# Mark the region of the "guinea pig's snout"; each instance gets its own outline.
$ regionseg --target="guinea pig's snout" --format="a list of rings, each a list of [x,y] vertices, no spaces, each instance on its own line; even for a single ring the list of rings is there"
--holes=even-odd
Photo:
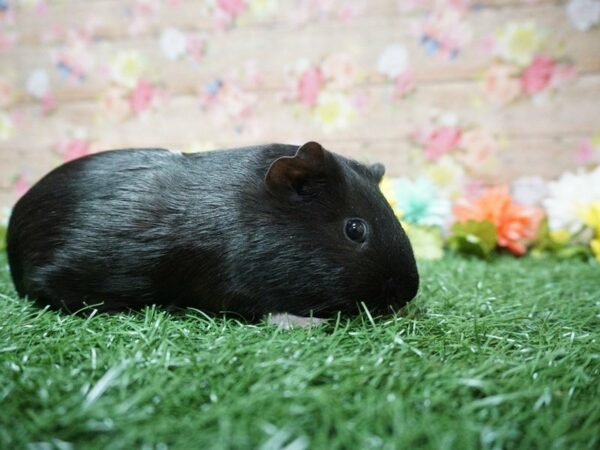
[[[394,278],[389,278],[384,282],[382,290],[383,297],[387,303],[395,308],[399,308],[407,304],[416,294],[416,289],[411,285],[415,283],[408,282],[405,280],[401,280]]]

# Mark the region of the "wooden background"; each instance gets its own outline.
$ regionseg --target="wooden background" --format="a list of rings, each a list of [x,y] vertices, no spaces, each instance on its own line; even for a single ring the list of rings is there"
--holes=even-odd
[[[600,130],[600,32],[597,27],[584,33],[575,29],[566,16],[564,1],[479,0],[470,2],[444,1],[262,1],[266,14],[243,12],[233,18],[220,10],[219,1],[29,0],[9,3],[2,13],[0,40],[0,75],[5,92],[1,107],[10,122],[0,141],[0,206],[10,206],[21,193],[47,171],[69,157],[63,149],[75,140],[83,141],[82,153],[129,146],[160,146],[179,149],[235,146],[254,143],[318,140],[331,149],[360,159],[384,162],[392,175],[415,175],[423,166],[423,160],[417,157],[411,135],[436,109],[453,114],[464,125],[482,128],[493,134],[498,143],[494,170],[479,177],[487,183],[509,182],[527,174],[551,178],[578,166],[577,149]],[[495,57],[486,50],[486,41],[507,23],[529,21],[547,32],[547,47],[561,53],[577,70],[576,78],[551,94],[518,100],[502,107],[488,102],[480,79]],[[353,63],[353,74],[348,85],[329,87],[360,104],[351,123],[331,129],[314,120],[314,113],[297,99],[285,100],[299,60],[318,66],[331,54],[343,54]],[[110,78],[110,63],[122,51],[136,52],[144,61],[142,75],[152,83],[157,104],[139,114],[107,112],[102,99],[112,91],[121,96],[125,90]],[[436,9],[458,4],[467,7],[461,22],[472,34],[454,59],[427,53],[416,29]],[[385,47],[398,43],[406,48],[416,85],[413,93],[399,100],[392,95],[393,81],[377,71],[377,61]],[[201,50],[196,56],[186,52],[173,60],[165,56],[159,44],[163,32],[170,27],[199,41]],[[75,54],[86,68],[81,79],[74,79],[58,66],[61,52]],[[50,84],[45,95],[32,94],[27,86],[34,71],[42,69]],[[231,89],[227,96],[206,100],[206,92],[217,79]]]

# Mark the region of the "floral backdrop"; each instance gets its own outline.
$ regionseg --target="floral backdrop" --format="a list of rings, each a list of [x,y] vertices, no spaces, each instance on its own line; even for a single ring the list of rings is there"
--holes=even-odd
[[[108,149],[137,146],[167,147],[189,152],[268,142],[300,143],[316,139],[330,149],[366,162],[382,161],[388,169],[381,187],[407,228],[420,258],[438,258],[447,247],[485,257],[498,250],[520,255],[530,251],[537,255],[554,254],[564,257],[600,257],[600,0],[285,0],[13,0],[0,0],[0,221],[6,222],[12,203],[47,171],[69,159]]]

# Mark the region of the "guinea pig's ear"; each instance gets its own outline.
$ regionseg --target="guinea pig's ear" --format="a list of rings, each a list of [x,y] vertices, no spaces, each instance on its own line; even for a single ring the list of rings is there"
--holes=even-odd
[[[271,193],[299,199],[315,196],[327,181],[327,176],[332,155],[328,152],[317,142],[308,142],[300,147],[294,156],[285,156],[277,158],[270,166],[265,177],[265,186]]]
[[[385,167],[382,163],[376,163],[369,166],[369,169],[377,183],[380,183],[385,173]]]

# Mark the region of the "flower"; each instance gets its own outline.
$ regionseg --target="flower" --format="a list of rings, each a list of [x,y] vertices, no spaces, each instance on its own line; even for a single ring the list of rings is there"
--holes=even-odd
[[[496,143],[493,137],[486,131],[482,129],[473,129],[462,133],[459,145],[465,152],[460,158],[467,168],[473,172],[481,172],[485,167],[486,163],[491,162],[496,150]]]
[[[522,177],[514,181],[511,187],[511,193],[513,198],[517,203],[529,206],[540,206],[542,201],[546,196],[548,192],[546,181],[541,177],[536,176],[532,177]]]
[[[32,96],[37,99],[41,99],[45,97],[49,92],[49,85],[50,83],[48,75],[46,71],[42,69],[35,69],[29,76],[27,80],[26,89],[28,93]]]
[[[217,0],[217,5],[220,11],[221,11],[225,14],[231,18],[234,18],[238,16],[243,13],[246,8],[245,0]]]
[[[587,164],[596,162],[600,162],[600,132],[596,133],[589,139],[584,140],[577,149],[575,157],[576,162],[580,164]]]
[[[542,202],[547,214],[550,229],[555,230],[564,229],[573,234],[579,231],[584,225],[580,211],[587,208],[595,202],[600,200],[600,167],[597,167],[594,171],[588,172],[581,170],[576,173],[568,172],[562,175],[558,180],[548,183],[548,197]]]
[[[410,71],[405,71],[396,77],[394,85],[394,97],[401,98],[405,96],[415,89],[415,81],[413,73]]]
[[[594,230],[595,238],[591,241],[590,245],[593,252],[597,260],[600,261],[600,200],[598,200],[587,206],[587,208],[581,210],[581,216],[585,225],[586,225]]]
[[[344,53],[333,53],[326,58],[321,65],[321,70],[323,78],[327,80],[331,85],[340,88],[346,88],[352,85],[355,80],[357,75],[356,67],[353,61]]]
[[[452,59],[456,57],[460,49],[469,42],[472,37],[472,30],[470,26],[464,19],[464,9],[453,4],[445,5],[446,2],[437,2],[438,4],[419,27],[420,39],[422,44],[429,55],[437,53],[448,59]]]
[[[465,168],[449,155],[444,155],[433,164],[425,167],[425,174],[433,183],[442,188],[448,193],[449,197],[454,198],[461,195],[463,191],[465,182]]]
[[[400,218],[404,221],[411,224],[435,226],[442,228],[446,225],[450,217],[451,207],[449,200],[441,194],[440,190],[428,179],[421,177],[414,181],[406,178],[402,178],[391,181],[391,192],[400,213]]]
[[[427,228],[411,225],[403,224],[403,228],[408,236],[416,258],[423,260],[440,260],[443,256],[443,236],[439,230]]]
[[[512,66],[501,64],[497,64],[490,67],[486,72],[483,79],[483,89],[487,96],[495,103],[501,105],[505,105],[516,99],[520,95],[522,88],[522,84],[515,76],[515,70]]]
[[[297,83],[297,95],[301,102],[308,106],[314,106],[317,101],[322,86],[324,81],[322,73],[320,69],[316,67],[311,67],[302,73]]]
[[[166,28],[161,34],[159,44],[160,42],[160,47],[164,55],[171,60],[176,60],[185,54],[187,47],[187,39],[184,33],[177,29],[173,28]]]
[[[62,149],[62,154],[65,161],[68,161],[82,157],[90,154],[90,144],[87,140],[83,139],[78,139],[76,138],[66,143]]]
[[[394,79],[405,72],[408,67],[408,52],[404,46],[400,44],[392,44],[387,46],[378,58],[377,69],[380,74],[385,75],[390,79]]]
[[[597,200],[599,201],[595,201],[580,210],[580,215],[585,225],[593,229],[597,235],[600,235],[600,199]]]
[[[521,66],[525,66],[529,64],[533,57],[540,49],[544,41],[544,36],[541,30],[536,26],[534,22],[529,21],[527,22],[509,22],[501,29],[496,33],[497,41],[496,47],[500,57],[506,61],[514,63]]]
[[[355,110],[349,98],[341,93],[325,92],[321,92],[318,98],[315,112],[315,116],[318,122],[322,124],[324,129],[328,131],[339,128],[344,128],[355,119]]]
[[[395,194],[394,183],[390,177],[384,176],[379,185],[381,191],[384,196],[390,205],[395,214],[399,219],[402,215],[402,213],[398,206],[398,203],[396,199]]]
[[[14,130],[13,121],[9,114],[5,112],[0,110],[0,140],[8,140],[11,136]]]
[[[586,31],[600,22],[600,1],[596,0],[571,0],[566,7],[567,14],[573,26],[580,31]]]
[[[139,53],[132,51],[120,51],[113,59],[110,66],[110,73],[113,80],[119,85],[129,88],[134,88],[136,85],[144,69],[144,63]]]
[[[22,174],[14,181],[13,188],[17,197],[22,197],[29,189],[31,185],[27,178],[24,174]]]
[[[530,95],[538,93],[544,90],[549,84],[552,79],[556,65],[552,59],[546,56],[537,55],[525,70],[521,78],[522,85],[525,92]]]
[[[445,154],[457,147],[460,141],[462,132],[458,127],[445,126],[441,126],[426,134],[425,139],[425,155],[430,160],[436,160]]]
[[[145,80],[139,80],[135,88],[132,92],[129,98],[129,102],[131,110],[135,113],[140,113],[147,109],[151,104],[154,97],[155,91],[154,86],[149,82]]]
[[[123,89],[112,87],[103,93],[100,100],[100,104],[102,108],[112,119],[121,120],[127,116],[130,112],[130,105],[126,98],[126,93]]]
[[[469,220],[482,221],[488,221],[494,224],[496,231],[499,246],[506,248],[514,254],[521,255],[526,252],[526,244],[535,237],[538,226],[543,214],[541,209],[518,205],[510,196],[507,188],[491,188],[485,190],[479,197],[471,201],[464,199],[457,201],[454,208],[454,214],[459,222],[465,222]]]

